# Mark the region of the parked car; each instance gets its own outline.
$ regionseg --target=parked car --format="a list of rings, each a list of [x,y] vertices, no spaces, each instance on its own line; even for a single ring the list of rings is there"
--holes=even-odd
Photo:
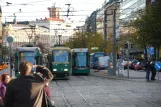
[[[124,70],[128,68],[128,61],[127,60],[123,60],[122,65],[124,66]],[[129,59],[129,70],[130,68],[131,65],[133,60],[131,59]]]
[[[135,66],[137,63],[138,61],[139,63],[139,61],[135,59],[133,60],[132,61],[130,65],[129,64],[129,69],[134,70]]]
[[[141,70],[145,69],[145,63],[143,62],[137,62],[135,66],[134,65],[134,70],[138,70],[136,71]]]

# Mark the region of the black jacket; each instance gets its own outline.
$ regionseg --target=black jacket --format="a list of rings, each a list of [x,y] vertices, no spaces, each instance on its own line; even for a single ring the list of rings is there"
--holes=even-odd
[[[21,76],[13,80],[8,84],[5,97],[4,106],[5,107],[47,107],[47,104],[45,94],[46,96],[44,89],[45,84],[53,79],[53,76],[49,69],[45,68],[47,67],[37,66],[36,71],[36,72],[40,72],[42,75],[43,76],[37,75],[35,75]],[[45,78],[47,79],[44,79]]]

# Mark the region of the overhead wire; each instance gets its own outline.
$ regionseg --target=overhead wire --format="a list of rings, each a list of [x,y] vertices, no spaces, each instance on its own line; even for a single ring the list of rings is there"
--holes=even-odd
[[[12,2],[10,5],[0,6],[3,7],[9,6],[22,5],[31,5],[33,3],[37,3],[42,2],[51,1],[53,0],[40,0],[42,1],[29,2],[16,4],[12,4]]]
[[[19,17],[41,17],[39,16],[16,16]],[[68,15],[71,16],[88,16],[86,15],[82,15],[76,14],[78,15]],[[133,8],[127,8],[123,9],[117,9],[120,10],[131,9],[135,9]],[[70,11],[73,12],[77,12],[86,11],[88,10],[83,10],[79,11]],[[96,14],[99,15],[106,15],[104,14]],[[68,12],[66,11],[59,11],[62,12]],[[9,16],[1,16],[3,17],[7,17]],[[67,16],[65,15],[59,15],[62,16]],[[21,12],[23,13],[27,13],[27,12]],[[114,10],[112,9],[107,9],[110,10]],[[35,10],[36,14],[38,11],[37,10],[37,12]],[[123,14],[128,14],[126,13],[122,13]],[[11,16],[9,17],[14,17],[15,16]],[[41,1],[41,2],[45,2],[43,1],[45,0]],[[120,14],[120,13],[116,13],[116,14]],[[34,13],[34,12],[30,12],[32,13]],[[40,12],[41,12],[43,11],[39,11]],[[30,13],[29,11],[28,14],[29,13]],[[39,2],[40,2],[40,1],[39,0]],[[31,3],[31,2],[30,1],[30,3]],[[33,2],[32,1],[32,3],[33,3]],[[89,9],[89,11],[90,11],[90,10]],[[45,12],[45,11],[44,10],[44,12]],[[47,12],[47,11],[46,10],[46,12]],[[8,13],[9,13],[9,12],[8,11]],[[111,13],[111,15],[112,15],[112,14]],[[125,19],[125,18],[124,17],[124,19]]]

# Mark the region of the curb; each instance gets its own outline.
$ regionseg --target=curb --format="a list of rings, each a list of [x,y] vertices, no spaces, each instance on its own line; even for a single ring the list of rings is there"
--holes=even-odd
[[[99,75],[89,74],[92,76],[98,77],[105,78],[113,80],[123,80],[130,81],[141,82],[136,80],[143,80],[143,78],[146,82],[146,79],[141,77],[131,77],[129,78],[125,77],[121,78],[116,76],[111,77],[113,76],[105,76]],[[161,80],[157,80],[154,82],[159,82],[160,84]]]
[[[105,76],[99,75],[89,74],[92,76],[105,78],[118,80],[128,80],[130,79],[125,77],[121,78],[116,76]]]

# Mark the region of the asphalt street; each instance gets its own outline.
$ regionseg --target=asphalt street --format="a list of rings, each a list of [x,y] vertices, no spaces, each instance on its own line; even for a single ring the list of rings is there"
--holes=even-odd
[[[53,100],[54,99],[56,107],[161,107],[161,81],[147,82],[143,80],[138,82],[139,81],[134,81],[118,80],[99,77],[93,76],[70,76],[70,80],[58,80],[50,82],[50,87],[52,95]]]
[[[52,99],[54,100],[55,104],[56,107],[161,107],[161,81],[157,80],[152,82],[146,82],[145,79],[137,79],[140,81],[127,80],[123,79],[121,80],[105,78],[106,77],[100,77],[90,75],[88,76],[70,76],[69,80],[54,80],[49,83]],[[0,71],[0,74],[5,73],[9,73],[9,69],[4,69],[6,70]],[[107,72],[102,74],[107,75]]]

